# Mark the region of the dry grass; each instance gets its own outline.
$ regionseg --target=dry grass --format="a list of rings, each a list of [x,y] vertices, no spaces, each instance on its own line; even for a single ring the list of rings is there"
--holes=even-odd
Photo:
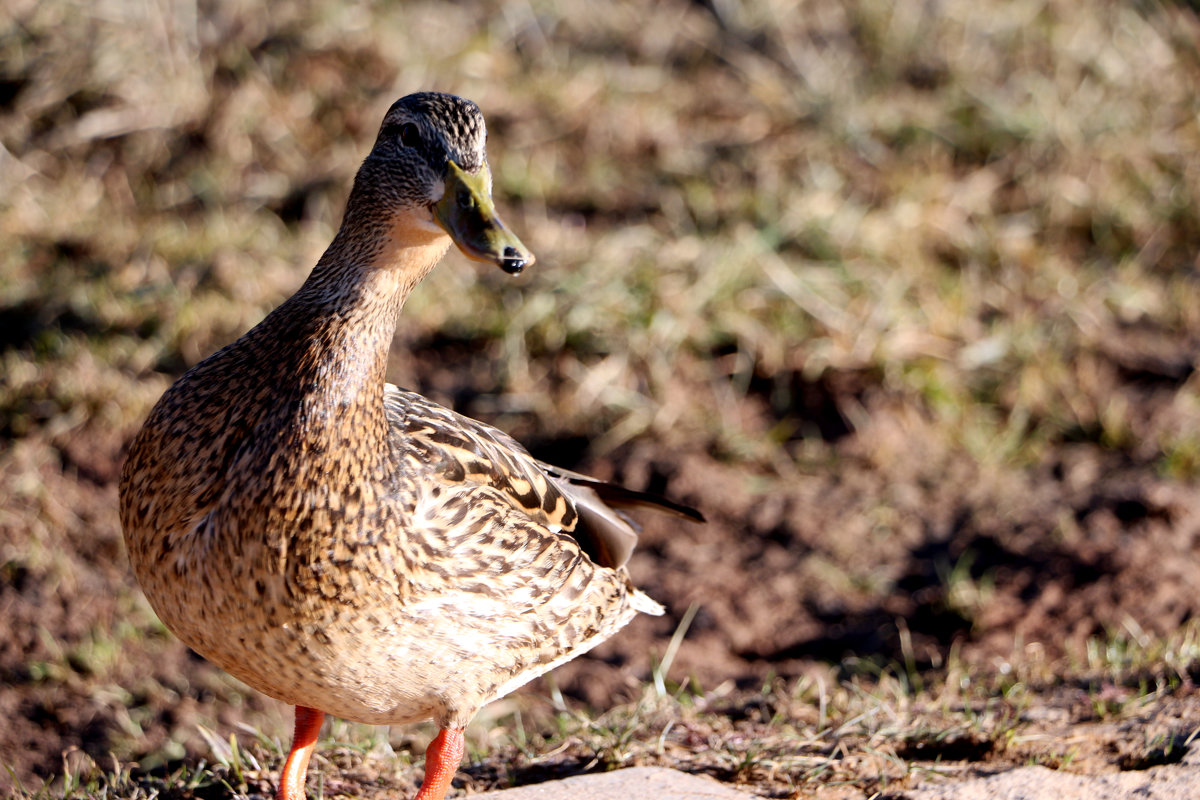
[[[979,458],[1021,463],[1075,430],[1132,450],[1153,448],[1167,468],[1193,472],[1186,406],[1161,430],[1139,431],[1107,368],[1109,338],[1129,326],[1184,333],[1200,324],[1195,278],[1196,201],[1195,18],[1169,7],[1148,12],[1123,3],[926,4],[755,4],[720,17],[686,5],[500,9],[470,4],[448,19],[435,5],[339,10],[322,3],[297,4],[269,19],[234,1],[209,9],[112,3],[78,15],[65,5],[28,3],[4,41],[15,97],[3,125],[5,191],[3,284],[7,301],[61,316],[59,340],[28,344],[75,369],[49,386],[30,350],[8,351],[6,408],[17,433],[31,429],[31,395],[50,402],[41,415],[76,410],[83,399],[110,424],[131,425],[170,374],[238,334],[290,291],[330,236],[346,186],[386,104],[401,92],[431,84],[474,97],[490,114],[498,186],[544,266],[517,287],[460,263],[438,272],[407,310],[403,336],[434,329],[495,342],[505,403],[570,431],[605,429],[600,450],[646,433],[668,440],[706,439],[767,464],[775,453],[743,453],[766,433],[712,414],[734,373],[733,390],[752,375],[866,373],[872,386],[937,417],[936,431]],[[547,394],[539,366],[562,352],[553,368],[569,385]],[[133,403],[123,398],[130,374],[150,383]],[[706,404],[679,389],[708,386]]]
[[[1174,3],[1052,0],[900,2],[528,3],[283,4],[266,14],[251,2],[8,2],[0,41],[0,577],[105,601],[61,612],[64,623],[13,635],[28,664],[15,683],[84,698],[123,720],[109,749],[143,769],[79,767],[70,755],[60,782],[34,796],[228,796],[261,789],[286,723],[274,709],[238,758],[198,739],[194,721],[227,733],[211,704],[193,705],[148,752],[144,732],[168,708],[200,695],[261,712],[261,703],[230,682],[139,675],[127,652],[170,653],[165,635],[124,573],[110,482],[121,443],[177,373],[245,330],[297,286],[333,232],[348,184],[388,103],[408,91],[431,87],[471,96],[488,114],[499,204],[539,257],[538,268],[517,283],[451,258],[408,303],[399,345],[444,337],[486,357],[488,365],[441,383],[399,346],[393,375],[532,440],[586,439],[595,458],[637,440],[710,451],[765,497],[850,459],[896,483],[930,484],[961,461],[1002,485],[1059,448],[1083,445],[1184,489],[1200,480],[1200,261],[1200,100],[1200,24],[1192,10]],[[1022,696],[1063,683],[1011,677],[1049,668],[1023,653],[989,674],[946,665],[925,676],[904,665],[868,679],[852,670],[750,693],[721,689],[657,696],[594,719],[547,706],[503,719],[501,743],[478,733],[470,785],[636,763],[670,763],[787,796],[846,780],[868,793],[908,781],[921,757],[904,742],[960,742],[1021,761]],[[1122,714],[1131,698],[1173,697],[1196,662],[1194,629],[1162,638],[1131,628],[1100,641],[1068,670],[1093,698],[1115,684]],[[357,744],[323,756],[354,792],[353,775],[387,788],[412,785],[413,764],[376,758],[384,740],[356,732]],[[882,570],[834,553],[805,567],[848,597],[868,592]],[[991,588],[964,564],[944,571],[954,611],[973,620]],[[839,422],[857,435],[848,457],[801,396],[814,385],[839,395]],[[225,764],[214,770],[177,758],[207,748]],[[866,528],[887,530],[890,511],[883,500]]]

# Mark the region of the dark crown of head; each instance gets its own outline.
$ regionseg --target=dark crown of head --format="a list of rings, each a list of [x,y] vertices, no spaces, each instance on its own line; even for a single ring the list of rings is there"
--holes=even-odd
[[[471,101],[454,95],[435,92],[422,92],[405,96],[394,103],[385,116],[381,134],[400,124],[404,118],[420,117],[425,119],[442,140],[446,157],[453,159],[462,168],[470,172],[478,170],[483,165],[486,128],[482,113],[476,104]]]

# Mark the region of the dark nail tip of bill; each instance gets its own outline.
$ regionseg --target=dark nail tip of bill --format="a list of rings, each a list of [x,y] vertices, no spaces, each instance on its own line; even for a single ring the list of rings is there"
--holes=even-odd
[[[533,260],[527,258],[519,253],[518,249],[511,247],[506,247],[504,254],[498,265],[507,273],[513,275],[519,274]]]

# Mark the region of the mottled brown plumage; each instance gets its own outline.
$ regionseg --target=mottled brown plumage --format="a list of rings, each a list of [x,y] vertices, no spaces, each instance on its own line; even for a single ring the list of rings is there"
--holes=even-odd
[[[459,732],[482,705],[605,640],[640,611],[661,614],[661,608],[631,585],[624,564],[637,536],[614,506],[657,502],[539,463],[506,434],[385,383],[384,370],[397,316],[406,297],[455,240],[468,255],[516,271],[533,259],[491,212],[483,117],[472,103],[447,95],[425,93],[398,100],[384,119],[376,145],[358,172],[340,231],[301,289],[243,337],[190,369],[160,400],[132,444],[121,478],[121,516],[131,563],[152,605],[167,626],[196,651],[255,688],[297,707],[297,741],[280,794],[299,792],[321,711],[376,725],[432,719],[446,732]],[[437,782],[428,776],[420,798],[441,796],[458,761],[450,747]],[[665,503],[684,517],[695,512]]]

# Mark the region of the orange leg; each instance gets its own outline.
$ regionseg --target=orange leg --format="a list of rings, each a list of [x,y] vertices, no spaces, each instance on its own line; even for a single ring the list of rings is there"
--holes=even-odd
[[[443,800],[464,754],[465,742],[463,729],[442,729],[426,749],[425,778],[414,800]]]
[[[296,706],[294,736],[291,750],[285,762],[275,800],[305,800],[305,777],[310,758],[316,745],[320,728],[324,718],[324,712],[303,706]]]

